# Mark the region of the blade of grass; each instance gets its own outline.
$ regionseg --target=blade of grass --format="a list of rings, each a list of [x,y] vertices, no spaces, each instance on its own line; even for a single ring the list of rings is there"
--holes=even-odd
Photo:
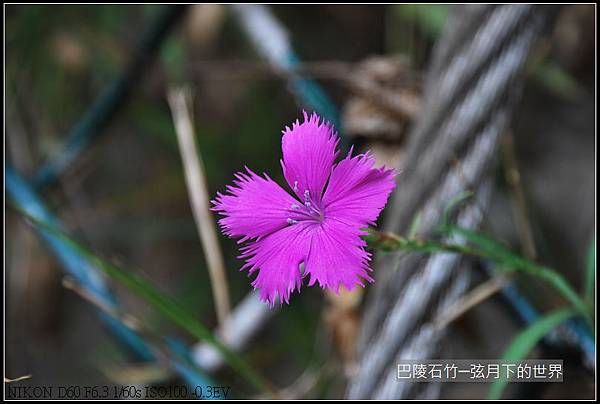
[[[445,225],[442,231],[448,235],[457,235],[479,248],[485,255],[496,260],[500,260],[505,263],[510,264],[513,266],[522,266],[523,259],[515,255],[504,245],[497,241],[484,236],[471,230],[452,225]]]
[[[41,238],[58,261],[64,272],[75,278],[96,296],[100,298],[108,304],[115,304],[116,300],[106,285],[98,270],[91,265],[76,251],[52,233],[36,227]],[[56,216],[47,208],[45,204],[34,191],[9,164],[5,164],[5,189],[11,206],[15,206],[18,211],[23,211],[59,229],[63,226]],[[132,332],[127,327],[102,313],[99,313],[100,317],[108,326],[118,340],[135,354],[136,360],[147,361],[154,361],[154,356],[143,339],[138,335]]]
[[[272,392],[267,381],[241,357],[229,349],[208,329],[170,297],[157,290],[152,284],[145,279],[121,268],[102,259],[55,227],[47,223],[38,220],[19,208],[14,207],[35,226],[43,229],[55,235],[76,250],[98,268],[130,290],[147,302],[155,309],[176,324],[197,338],[213,345],[222,355],[227,363],[255,387],[261,391]]]
[[[595,237],[593,237],[588,250],[587,258],[586,273],[585,296],[586,301],[591,304],[594,300],[595,283],[596,273],[596,260],[595,241]]]
[[[513,340],[503,355],[501,359],[508,361],[518,361],[525,358],[538,342],[541,339],[550,331],[571,317],[577,314],[575,310],[568,309],[555,311],[540,318],[518,334]],[[492,384],[487,399],[496,400],[500,399],[502,394],[508,383],[507,379],[499,379]]]
[[[148,328],[137,318],[115,307],[106,304],[88,291],[83,286],[78,284],[74,279],[68,278],[63,278],[63,286],[72,291],[110,317],[123,324],[134,332],[144,337],[148,345],[154,352],[157,362],[150,365],[142,366],[161,370],[159,373],[164,377],[168,377],[171,374],[162,366],[156,365],[166,360],[172,368],[176,369],[177,373],[185,379],[192,387],[199,386],[198,382],[201,382],[200,386],[214,385],[215,382],[201,373],[197,367],[190,363],[188,357],[186,349],[173,349],[174,341],[165,337],[157,332]],[[118,375],[116,377],[111,369],[108,376],[117,381],[121,380]],[[136,366],[138,370],[141,366]],[[146,384],[150,383],[147,379]]]
[[[154,343],[156,339],[137,331],[127,322],[103,310],[101,306],[107,308],[118,309],[118,303],[109,289],[100,271],[96,268],[82,255],[59,237],[42,228],[34,227],[38,234],[52,253],[59,261],[64,272],[81,286],[81,290],[94,301],[101,305],[94,305],[99,319],[106,324],[118,341],[135,353],[134,359],[138,362],[147,363],[161,361]],[[6,190],[11,198],[9,204],[18,206],[17,210],[22,210],[39,219],[60,229],[62,225],[56,216],[46,208],[44,203],[10,165],[5,165]],[[190,387],[211,385],[203,371],[191,371],[181,368],[180,364],[184,364],[179,356],[168,355],[169,359],[169,364],[186,383]]]

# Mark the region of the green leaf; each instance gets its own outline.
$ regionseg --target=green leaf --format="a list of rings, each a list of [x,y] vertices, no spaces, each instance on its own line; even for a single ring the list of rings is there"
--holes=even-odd
[[[400,16],[407,20],[416,22],[424,31],[428,35],[434,38],[440,35],[448,15],[448,5],[434,4],[403,4],[397,8],[400,14]]]
[[[550,313],[540,318],[531,324],[524,330],[519,333],[514,339],[503,355],[501,359],[508,361],[518,361],[524,359],[541,339],[549,332],[557,326],[578,313],[571,309],[565,309]],[[500,399],[502,394],[508,383],[507,379],[499,379],[492,384],[487,398],[494,400]]]
[[[513,267],[520,268],[527,265],[526,260],[515,254],[507,247],[501,243],[471,230],[452,225],[445,225],[447,234],[454,234],[462,237],[479,248],[489,257],[502,264]]]
[[[561,97],[572,100],[580,91],[577,81],[556,63],[548,60],[534,64],[528,69],[533,78],[541,84],[548,90]]]
[[[16,208],[34,225],[54,234],[67,244],[76,250],[93,265],[149,303],[152,307],[196,338],[212,345],[220,352],[227,363],[261,391],[270,391],[267,381],[241,357],[227,347],[206,327],[170,297],[156,289],[149,281],[129,271],[123,269],[104,260],[54,226],[36,219],[23,210]]]
[[[480,249],[483,253],[483,255],[494,261],[501,267],[510,270],[516,270],[545,281],[562,294],[565,299],[575,307],[593,329],[593,321],[592,316],[588,307],[565,278],[561,274],[550,268],[532,262],[514,253],[502,244],[498,242],[470,230],[451,225],[446,227],[448,232],[460,235]]]
[[[593,302],[594,297],[595,285],[596,262],[595,249],[595,236],[594,236],[589,247],[587,256],[586,275],[585,296],[586,302]]]

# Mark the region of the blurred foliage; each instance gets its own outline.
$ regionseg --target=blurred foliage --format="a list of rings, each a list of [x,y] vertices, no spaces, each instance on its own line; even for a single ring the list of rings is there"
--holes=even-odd
[[[540,84],[554,95],[568,99],[574,99],[581,90],[579,85],[576,80],[571,77],[567,72],[550,59],[545,61],[531,64],[529,71],[533,79]]]
[[[114,39],[110,37],[123,28],[123,24],[118,22],[128,17],[123,11],[123,6],[96,7],[78,6],[68,6],[62,7],[42,5],[14,6],[8,6],[7,13],[11,18],[6,19],[7,45],[7,60],[19,63],[6,63],[6,77],[8,94],[15,93],[35,104],[40,113],[45,114],[58,131],[64,131],[78,118],[88,104],[81,100],[92,99],[94,91],[99,89],[118,71],[121,61],[116,59],[114,54],[115,48]],[[80,85],[72,85],[74,80]]]
[[[423,32],[432,37],[436,37],[441,33],[447,17],[449,6],[444,4],[405,4],[393,6],[393,10],[403,22],[417,24],[423,31]]]

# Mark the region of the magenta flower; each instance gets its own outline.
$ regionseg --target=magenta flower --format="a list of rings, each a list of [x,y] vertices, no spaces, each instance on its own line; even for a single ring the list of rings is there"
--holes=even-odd
[[[259,271],[251,286],[260,290],[260,299],[273,305],[278,296],[279,301],[289,303],[290,294],[301,287],[303,277],[309,275],[308,287],[317,283],[338,293],[340,285],[351,291],[356,285],[364,286],[364,281],[373,282],[369,274],[370,255],[365,249],[367,243],[360,237],[368,233],[363,229],[374,224],[395,185],[393,169],[373,168],[375,161],[369,152],[352,157],[350,151],[347,156],[336,164],[338,139],[331,124],[323,122],[315,113],[310,118],[304,111],[304,122],[297,121],[283,131],[282,144],[283,158],[281,162],[285,179],[293,191],[292,196],[264,173],[264,179],[245,166],[247,173],[238,172],[233,186],[227,186],[227,194],[218,193],[212,209],[224,216],[218,221],[225,235],[234,238],[241,237],[239,243],[247,243],[241,250],[246,263],[241,269],[249,269],[249,274]]]

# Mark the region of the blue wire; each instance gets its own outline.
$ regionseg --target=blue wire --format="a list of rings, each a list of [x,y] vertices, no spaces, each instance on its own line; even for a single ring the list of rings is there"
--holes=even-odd
[[[134,51],[131,60],[126,68],[99,94],[76,124],[71,128],[59,152],[48,160],[36,172],[31,182],[35,189],[39,190],[55,181],[77,158],[100,132],[126,100],[133,87],[140,79],[144,70],[149,66],[150,59],[159,47],[169,31],[184,13],[186,6],[182,5],[166,5],[157,15],[153,21],[143,33],[139,44]]]
[[[291,91],[299,97],[303,103],[314,109],[331,123],[341,132],[339,112],[337,108],[326,93],[324,89],[314,80],[306,78],[294,73],[295,69],[300,65],[301,61],[294,51],[290,51],[285,62],[285,64],[289,69],[293,77],[290,81]]]
[[[99,271],[80,253],[55,234],[36,226],[35,228],[50,249],[60,262],[65,272],[77,280],[84,288],[109,306],[116,306],[116,300],[107,287]],[[59,220],[47,209],[28,184],[7,164],[5,168],[5,189],[18,207],[35,219],[60,229],[64,228]],[[154,361],[155,357],[152,351],[143,338],[115,318],[97,310],[100,317],[117,337],[121,341],[133,351],[141,361]],[[191,387],[213,385],[209,378],[199,373],[191,366],[175,359],[173,364],[178,373]],[[187,348],[180,344],[178,351],[188,357]]]
[[[572,341],[582,352],[589,363],[595,363],[595,343],[588,326],[579,318],[574,318],[565,322],[563,326],[572,339]],[[516,312],[524,324],[529,325],[541,317],[537,310],[514,286],[509,284],[503,288],[501,293]],[[556,345],[559,341],[556,333],[552,332],[547,335],[544,338],[548,343]],[[492,272],[491,268],[483,263],[488,275]]]

